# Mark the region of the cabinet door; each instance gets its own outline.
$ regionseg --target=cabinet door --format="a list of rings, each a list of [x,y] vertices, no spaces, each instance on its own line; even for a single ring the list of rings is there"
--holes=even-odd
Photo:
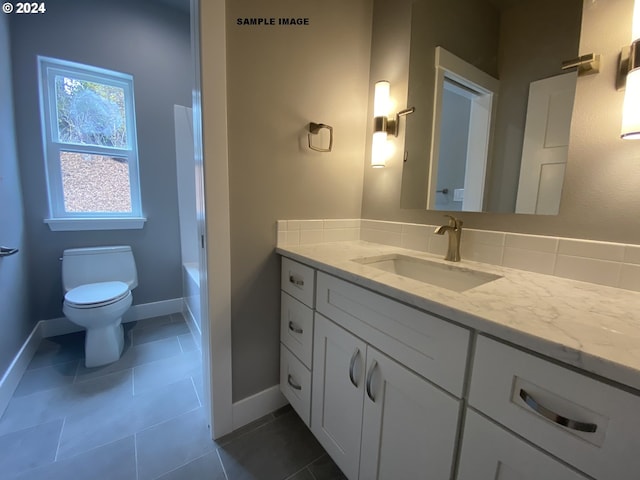
[[[520,439],[472,410],[467,409],[457,480],[587,480],[585,477]]]
[[[315,436],[348,478],[352,480],[358,478],[364,384],[364,369],[366,350],[366,344],[345,330],[316,313],[314,324],[314,346],[312,390],[312,410],[311,429]]]
[[[460,409],[459,401],[455,398],[371,347],[368,347],[362,437],[362,445],[359,478],[363,480],[379,479],[410,480],[426,479],[433,480],[447,480],[451,478],[458,420]]]

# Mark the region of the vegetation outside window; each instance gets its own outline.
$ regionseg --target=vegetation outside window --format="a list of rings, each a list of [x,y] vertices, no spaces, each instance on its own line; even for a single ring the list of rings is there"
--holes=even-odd
[[[141,210],[133,89],[133,77],[126,74],[52,58],[38,57],[39,67],[41,116],[49,198],[50,218],[45,220],[53,230],[67,230],[141,228],[144,221]]]

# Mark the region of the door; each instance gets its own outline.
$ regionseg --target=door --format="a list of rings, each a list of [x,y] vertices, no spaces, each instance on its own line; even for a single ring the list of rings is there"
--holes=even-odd
[[[366,344],[345,330],[316,313],[314,323],[314,349],[313,362],[311,430],[328,453],[348,478],[352,480],[358,478],[364,386],[364,369],[366,350]]]
[[[577,73],[572,72],[533,82],[530,86],[521,165],[515,213],[558,214],[560,201],[568,150],[571,119],[576,86]]]
[[[512,434],[468,408],[466,418],[457,480],[587,480],[583,476]]]
[[[367,352],[367,371],[365,383],[365,390],[360,467],[360,480],[380,479],[409,480],[427,479],[432,480],[448,480],[451,476],[459,412],[459,401],[388,357],[369,346]]]

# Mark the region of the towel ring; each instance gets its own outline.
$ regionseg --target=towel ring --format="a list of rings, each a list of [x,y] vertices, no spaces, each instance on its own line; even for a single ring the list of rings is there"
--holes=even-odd
[[[318,123],[311,122],[308,126],[309,133],[308,134],[308,144],[309,148],[315,151],[322,152],[331,152],[333,143],[333,128],[329,125]],[[322,128],[325,128],[329,130],[329,144],[328,148],[324,148],[318,147],[313,145],[312,140],[312,135],[317,135]]]

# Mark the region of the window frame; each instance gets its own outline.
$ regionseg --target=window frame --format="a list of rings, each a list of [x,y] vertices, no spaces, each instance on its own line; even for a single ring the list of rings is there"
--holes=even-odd
[[[49,205],[49,218],[44,220],[52,230],[95,230],[141,228],[146,220],[142,212],[136,126],[133,76],[97,67],[38,55],[38,71],[43,149]],[[56,91],[55,80],[58,75],[64,75],[78,80],[94,82],[123,89],[125,100],[125,115],[127,142],[126,147],[109,147],[61,142],[58,137],[59,132],[57,120]],[[128,165],[131,206],[131,212],[67,212],[65,208],[60,155],[63,151],[77,153],[118,157],[126,159]]]

